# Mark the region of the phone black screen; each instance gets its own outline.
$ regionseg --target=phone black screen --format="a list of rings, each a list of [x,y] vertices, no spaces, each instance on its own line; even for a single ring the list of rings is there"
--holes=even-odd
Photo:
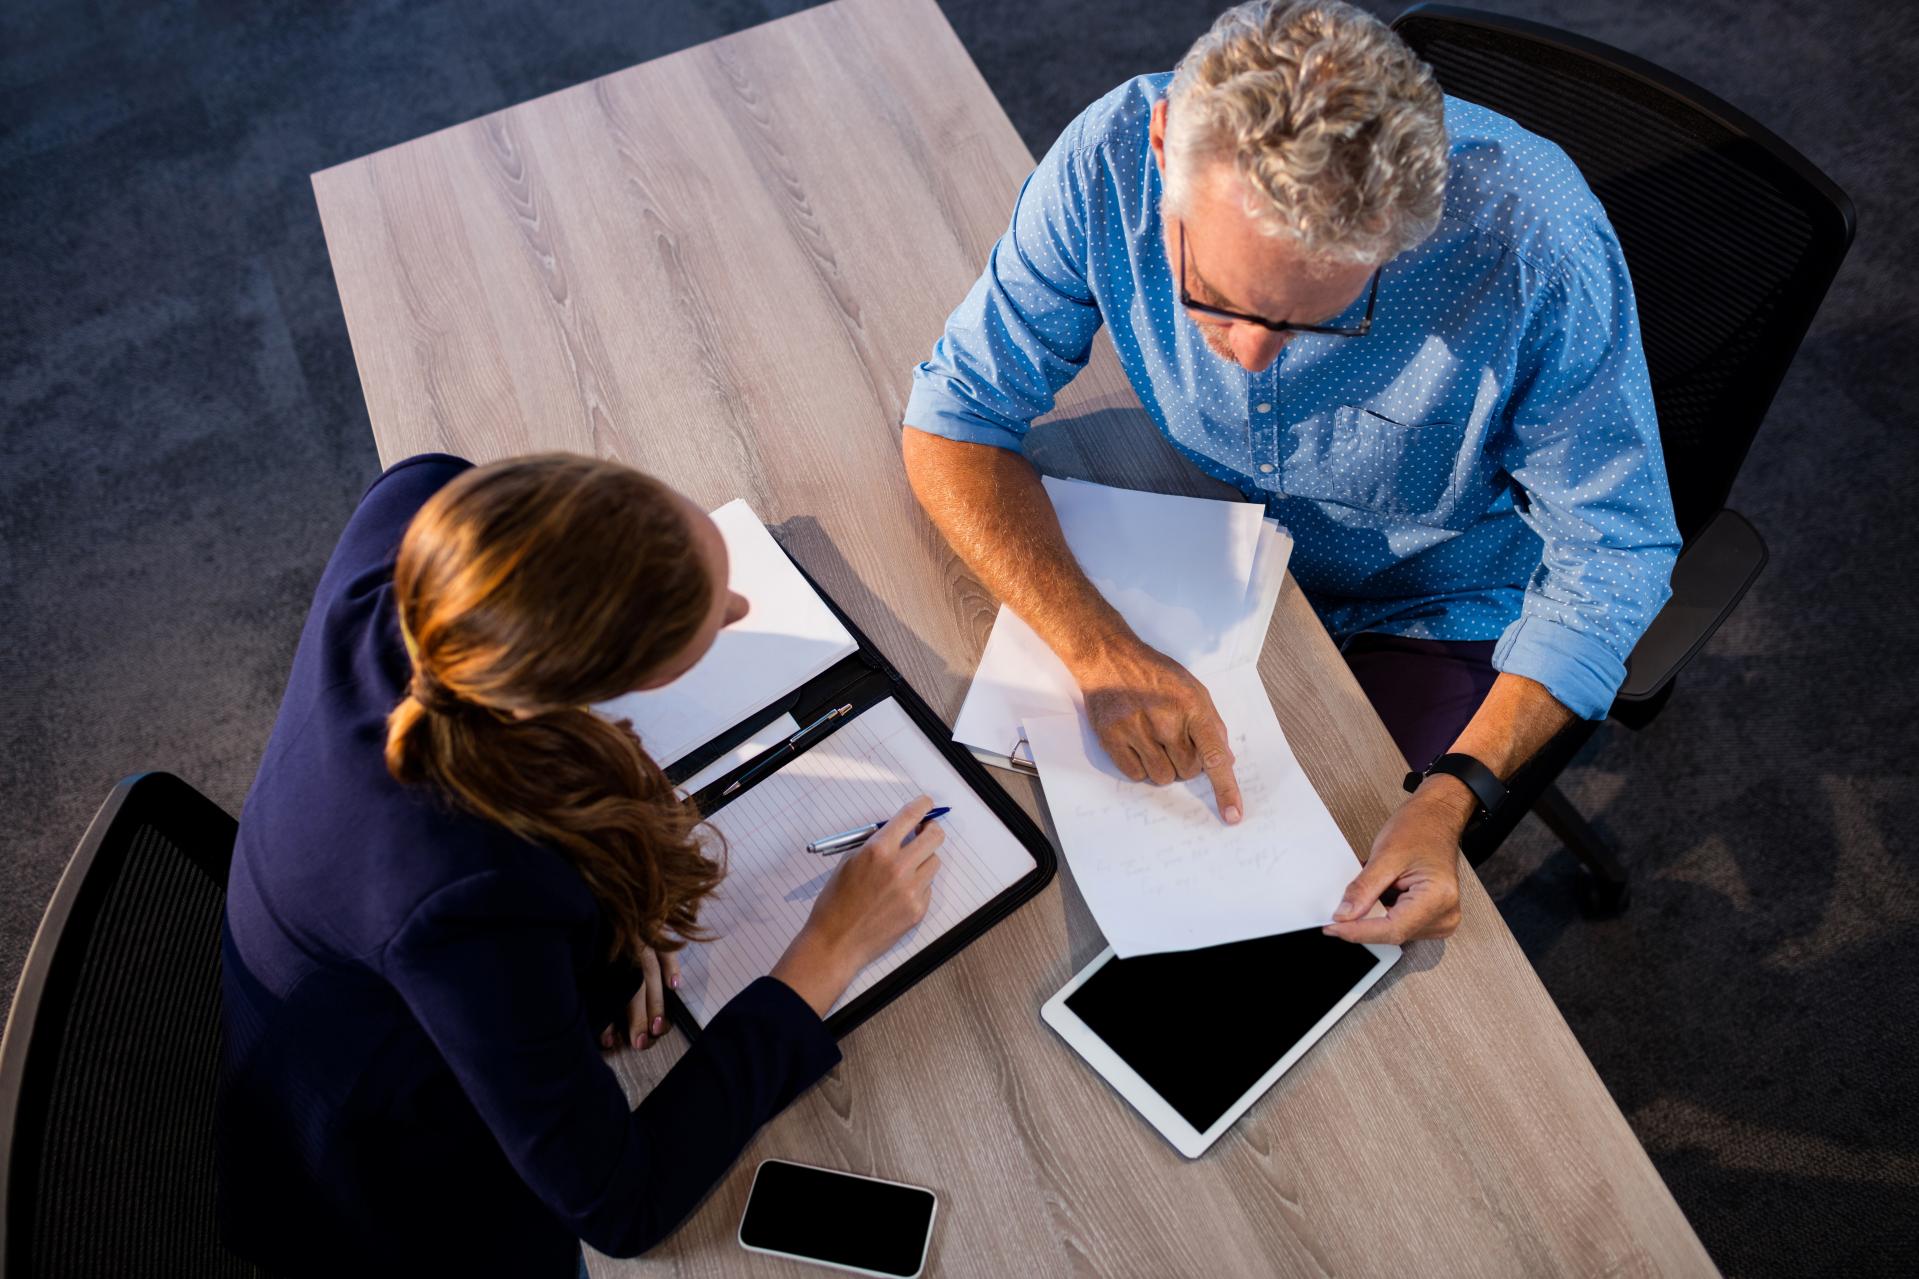
[[[1380,961],[1366,948],[1311,929],[1198,950],[1110,960],[1065,1000],[1067,1006],[1197,1131],[1205,1132]]]
[[[740,1228],[740,1240],[746,1245],[890,1275],[911,1276],[920,1269],[935,1207],[934,1194],[921,1188],[895,1185],[777,1160],[767,1160],[759,1168]]]

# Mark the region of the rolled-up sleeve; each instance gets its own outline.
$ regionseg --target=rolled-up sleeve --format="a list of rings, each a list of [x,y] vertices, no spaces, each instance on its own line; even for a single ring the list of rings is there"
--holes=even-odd
[[[667,1235],[732,1164],[757,1129],[840,1060],[837,1046],[809,1005],[780,981],[761,977],[726,1005],[638,1108],[629,1112],[619,1083],[599,1055],[573,973],[564,907],[494,873],[482,873],[444,888],[420,905],[387,951],[386,970],[520,1176],[558,1218],[599,1251],[618,1256],[637,1255]]]
[[[1079,150],[1082,129],[1079,121],[1068,127],[1022,186],[1009,227],[992,248],[985,270],[950,316],[930,358],[915,368],[903,424],[951,439],[1018,450],[1033,420],[1051,409],[1056,395],[1085,365],[1102,320],[1085,271],[1088,251],[1086,189]]]
[[[1670,594],[1670,576],[1680,546],[1629,276],[1616,239],[1603,224],[1541,285],[1528,325],[1503,465],[1525,493],[1522,516],[1544,541],[1542,561],[1528,580],[1521,617],[1504,631],[1492,658],[1496,669],[1534,679],[1583,719],[1603,719],[1624,679],[1628,654]]]

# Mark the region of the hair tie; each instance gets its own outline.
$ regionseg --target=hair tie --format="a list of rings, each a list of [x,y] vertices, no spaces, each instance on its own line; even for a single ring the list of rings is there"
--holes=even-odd
[[[471,708],[476,705],[460,697],[426,672],[416,669],[408,690],[410,696],[429,712],[442,715],[454,715]]]

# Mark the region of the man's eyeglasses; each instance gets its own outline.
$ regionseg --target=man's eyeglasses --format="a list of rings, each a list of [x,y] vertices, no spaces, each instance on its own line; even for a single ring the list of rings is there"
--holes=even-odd
[[[1379,284],[1381,268],[1376,268],[1371,280],[1364,316],[1357,326],[1318,325],[1271,321],[1261,317],[1201,303],[1194,300],[1188,291],[1186,281],[1186,244],[1182,219],[1178,231],[1179,253],[1179,295],[1181,304],[1189,311],[1217,318],[1253,324],[1273,332],[1293,332],[1351,337],[1365,336],[1372,326]]]

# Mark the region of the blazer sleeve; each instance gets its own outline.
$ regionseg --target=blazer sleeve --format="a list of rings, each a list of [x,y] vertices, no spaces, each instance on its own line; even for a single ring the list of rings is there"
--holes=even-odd
[[[578,907],[499,871],[488,871],[443,887],[418,906],[386,949],[386,971],[527,1186],[581,1238],[608,1255],[634,1256],[666,1237],[731,1165],[757,1129],[839,1061],[838,1047],[810,1006],[780,981],[762,977],[728,1004],[637,1109],[629,1111],[619,1084],[601,1057],[579,993],[569,937]]]
[[[321,595],[329,598],[340,589],[333,583],[354,579],[370,571],[389,571],[411,519],[436,492],[473,463],[449,454],[427,453],[408,457],[387,468],[367,489],[341,535],[322,578]]]

